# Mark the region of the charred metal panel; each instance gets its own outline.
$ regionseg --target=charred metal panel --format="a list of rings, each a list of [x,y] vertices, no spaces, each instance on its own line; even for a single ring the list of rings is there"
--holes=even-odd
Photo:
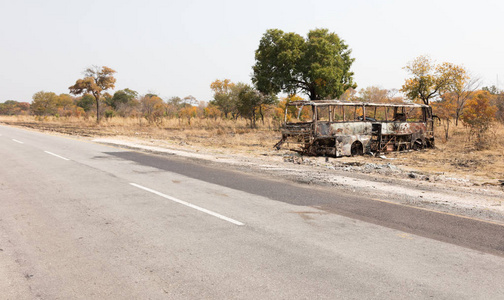
[[[360,121],[362,122],[345,122],[331,123],[330,128],[331,126],[331,135],[341,135],[345,136],[352,135],[366,135],[371,133],[371,131],[372,123],[368,122],[364,122]]]

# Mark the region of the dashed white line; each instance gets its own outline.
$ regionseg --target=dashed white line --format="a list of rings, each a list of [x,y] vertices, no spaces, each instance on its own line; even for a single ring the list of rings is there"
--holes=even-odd
[[[43,151],[46,153],[54,156],[64,160],[68,161],[71,159],[68,159],[59,155],[53,153],[48,151]]]
[[[130,186],[131,185],[144,190],[152,193],[175,202],[189,207],[205,213],[221,219],[227,221],[236,225],[241,226],[245,225],[245,224],[236,220],[211,211],[207,209],[198,206],[178,199],[151,189],[134,183],[130,183]]]
[[[14,139],[12,139],[13,141],[21,144],[24,144],[24,142]]]

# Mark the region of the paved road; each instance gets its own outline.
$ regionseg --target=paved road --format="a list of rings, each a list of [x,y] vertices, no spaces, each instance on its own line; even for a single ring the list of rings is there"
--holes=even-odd
[[[311,187],[219,169],[201,162],[144,154],[87,142],[0,126],[0,295],[6,299],[339,299],[440,299],[504,299],[504,247],[502,226],[343,194],[337,191]]]

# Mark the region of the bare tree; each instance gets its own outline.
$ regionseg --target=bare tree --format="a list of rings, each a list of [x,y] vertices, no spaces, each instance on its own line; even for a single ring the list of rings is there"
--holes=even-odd
[[[460,88],[455,85],[452,92],[455,98],[455,125],[458,126],[458,122],[467,101],[477,89],[479,89],[482,80],[478,77],[470,77]]]

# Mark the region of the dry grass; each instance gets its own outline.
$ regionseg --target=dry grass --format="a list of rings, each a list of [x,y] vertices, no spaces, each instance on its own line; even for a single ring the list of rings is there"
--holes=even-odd
[[[165,119],[161,124],[149,124],[144,119],[115,117],[98,124],[93,119],[75,118],[56,118],[50,117],[43,120],[38,120],[32,116],[18,116],[14,117],[0,116],[0,122],[43,130],[73,135],[97,137],[116,136],[132,137],[147,140],[160,140],[167,144],[180,145],[189,145],[195,149],[203,148],[220,151],[255,154],[272,153],[274,144],[279,140],[280,136],[278,125],[271,120],[267,120],[264,125],[258,121],[258,129],[249,129],[245,120],[226,120],[192,119],[190,126],[186,120],[172,119]],[[441,127],[437,127],[436,142],[436,149],[430,149],[416,152],[398,153],[386,153],[387,158],[393,158],[392,164],[401,165],[407,169],[411,169],[429,174],[442,173],[449,176],[465,177],[481,183],[498,179],[504,179],[504,125],[496,122],[489,132],[489,144],[486,150],[477,151],[473,141],[469,139],[468,130],[461,125],[451,127],[448,141],[444,141],[444,133]],[[371,160],[364,157],[358,160]]]
[[[444,132],[438,127],[436,137],[436,149],[431,149],[424,151],[408,153],[398,153],[388,154],[387,156],[397,158],[398,163],[410,167],[424,171],[428,173],[439,173],[452,174],[484,183],[489,180],[500,179],[504,179],[504,125],[500,123],[495,123],[488,133],[488,143],[485,150],[476,151],[475,139],[470,137],[469,130],[461,125],[450,129],[448,141],[444,140]]]
[[[105,119],[98,125],[94,119],[75,118],[77,117],[61,118],[50,117],[40,120],[32,116],[0,116],[0,122],[8,124],[67,134],[71,135],[97,137],[120,136],[161,140],[174,144],[188,144],[196,147],[233,149],[245,152],[271,150],[273,145],[279,140],[278,125],[271,120],[265,120],[264,124],[257,122],[258,129],[250,129],[246,121],[241,119],[235,121],[220,119],[192,119],[189,125],[187,119],[165,119],[158,124],[149,124],[144,118],[125,118],[115,117],[107,120]]]

